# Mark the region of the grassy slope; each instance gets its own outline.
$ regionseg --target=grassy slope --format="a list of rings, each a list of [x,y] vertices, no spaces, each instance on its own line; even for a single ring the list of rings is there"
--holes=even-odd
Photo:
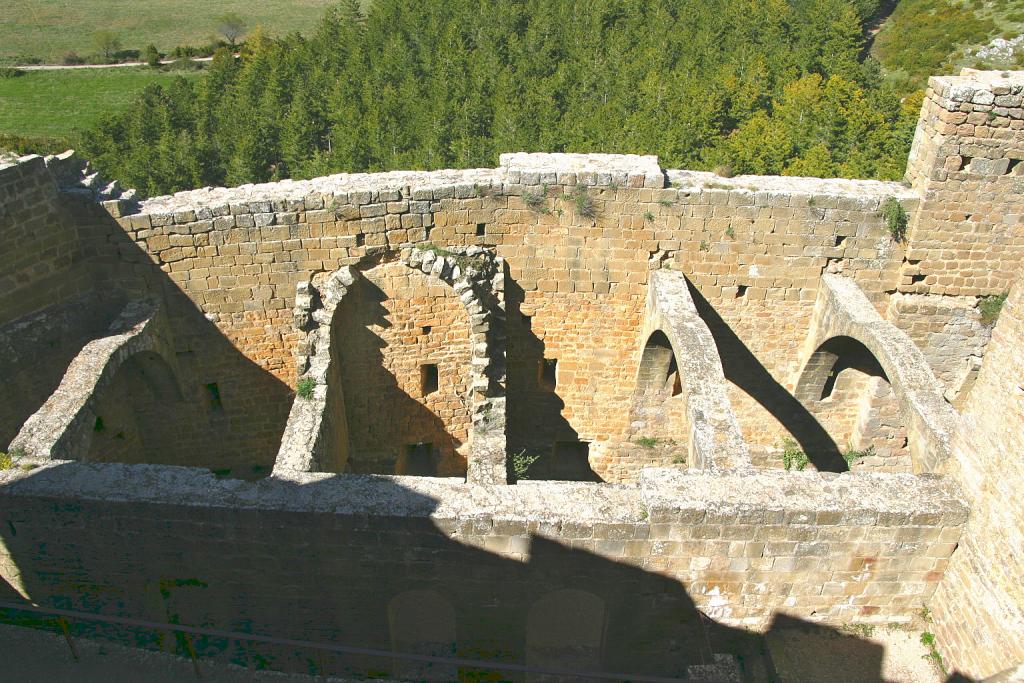
[[[246,19],[250,26],[262,25],[273,35],[297,31],[304,32],[314,27],[331,0],[264,0],[257,2],[238,0],[174,0],[135,0],[130,3],[113,0],[4,0],[0,5],[0,60],[18,55],[32,55],[56,64],[69,50],[83,54],[95,52],[90,40],[93,32],[107,29],[119,32],[124,48],[141,49],[151,42],[164,52],[183,44],[205,44],[216,32],[216,17],[232,10]]]
[[[90,70],[70,70],[31,72],[16,78],[0,79],[0,132],[31,137],[67,137],[73,130],[88,127],[105,114],[123,108],[134,94],[151,82],[168,83],[180,73],[160,72],[143,67]],[[180,74],[188,78],[194,77],[194,71]]]
[[[984,68],[1020,68],[1020,57],[1001,63],[984,63],[964,53],[997,37],[1011,38],[1024,33],[1024,4],[1019,0],[900,0],[874,40],[871,52],[882,64],[887,74],[909,90],[924,87],[928,76],[943,73],[955,73],[965,66]]]

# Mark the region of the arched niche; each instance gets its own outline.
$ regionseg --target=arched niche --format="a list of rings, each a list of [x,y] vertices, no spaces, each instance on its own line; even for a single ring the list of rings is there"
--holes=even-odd
[[[823,426],[840,452],[849,454],[848,463],[852,469],[873,469],[893,471],[911,471],[908,431],[888,377],[878,360],[862,342],[847,336],[837,336],[823,342],[809,358],[797,384],[795,395]]]
[[[134,354],[121,363],[110,383],[99,391],[91,406],[92,420],[87,460],[132,463],[184,464],[179,448],[186,430],[191,429],[185,416],[183,395],[174,371],[161,355],[153,351],[142,351]]]
[[[456,652],[456,615],[451,603],[438,593],[426,590],[412,590],[401,593],[393,598],[388,605],[388,618],[392,651],[399,653],[444,657],[454,657]],[[432,662],[422,662],[396,658],[393,662],[393,674],[396,679],[422,681],[449,681],[458,680],[458,668],[454,665]]]
[[[531,606],[527,617],[526,660],[528,665],[542,667],[552,667],[585,671],[597,671],[602,670],[607,622],[605,603],[601,598],[589,592],[575,589],[562,589],[544,595]],[[563,680],[559,677],[542,674],[529,674],[527,680],[534,683]]]

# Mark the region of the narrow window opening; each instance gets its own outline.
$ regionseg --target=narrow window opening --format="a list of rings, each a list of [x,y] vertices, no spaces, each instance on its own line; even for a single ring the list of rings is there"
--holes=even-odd
[[[827,378],[821,394],[820,400],[824,400],[830,398],[834,390],[839,373],[838,368],[833,368]]]
[[[432,227],[431,226],[426,226],[425,229],[425,239],[429,241],[432,229]]]
[[[963,156],[960,158],[962,159],[960,169],[967,172],[970,172],[970,167],[972,160],[973,162],[973,157]]]
[[[356,234],[356,246],[360,247],[365,245],[365,235],[361,233]]]
[[[420,367],[421,383],[421,392],[424,397],[438,391],[439,385],[438,368],[436,364],[425,364]]]
[[[911,284],[919,284],[924,283],[926,276],[925,274],[917,274],[911,276]]]
[[[836,235],[835,240],[835,246],[838,247],[842,245],[845,241],[846,240],[846,236],[840,235]]]
[[[1021,166],[1021,159],[1010,159],[1007,170],[1006,175],[1021,175],[1024,171],[1024,166]]]
[[[426,326],[422,326],[421,329],[422,334],[427,335],[431,332],[432,328],[433,327],[428,325]]]
[[[212,410],[219,411],[223,410],[223,406],[219,387],[217,383],[208,383],[206,385],[208,406]]]
[[[747,292],[748,286],[746,285],[738,285],[736,293],[735,298],[743,298]]]
[[[557,359],[543,359],[540,364],[539,369],[539,383],[541,388],[548,391],[554,391],[557,385]]]
[[[103,418],[99,415],[94,422],[94,432],[100,432],[105,429]]]
[[[476,236],[481,237],[485,236],[485,231],[486,225],[483,223],[476,223]]]
[[[411,476],[436,476],[436,468],[433,456],[433,443],[421,442],[407,445],[404,462],[400,464],[396,473]]]

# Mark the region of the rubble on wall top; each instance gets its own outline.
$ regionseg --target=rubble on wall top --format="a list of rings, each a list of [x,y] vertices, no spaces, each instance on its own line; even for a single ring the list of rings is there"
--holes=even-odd
[[[469,169],[465,170],[401,171],[375,173],[339,174],[306,180],[286,180],[257,184],[247,184],[231,188],[209,187],[153,198],[140,203],[141,213],[167,213],[202,206],[207,206],[277,200],[298,200],[315,195],[328,195],[377,190],[425,189],[446,186],[490,186],[501,183],[501,177],[498,169]]]
[[[733,191],[764,192],[787,194],[827,195],[858,197],[883,198],[892,196],[902,199],[917,198],[917,194],[914,190],[898,182],[836,178],[743,175],[731,177],[723,177],[710,172],[679,170],[665,171],[673,189],[700,191],[716,189]]]
[[[992,105],[996,96],[1021,95],[1024,91],[1024,71],[982,71],[966,68],[958,75],[934,76],[929,79],[929,87],[938,95],[952,102]]]

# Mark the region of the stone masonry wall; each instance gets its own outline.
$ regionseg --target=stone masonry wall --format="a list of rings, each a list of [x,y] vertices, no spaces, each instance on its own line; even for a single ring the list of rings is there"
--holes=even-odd
[[[1024,72],[965,72],[962,76],[931,77],[908,165],[906,178],[923,194],[920,211],[910,223],[908,248],[899,283],[899,292],[962,295],[1004,294],[1019,277],[1019,268],[1024,256]]]
[[[354,472],[404,473],[408,450],[413,444],[428,443],[434,451],[432,459],[439,476],[465,475],[470,423],[469,393],[471,348],[469,316],[462,301],[450,286],[400,262],[390,262],[364,271],[336,314],[332,343],[336,345],[345,400],[350,448],[349,469]],[[424,394],[420,369],[427,363],[437,366],[437,390]]]
[[[720,652],[737,652],[720,639],[737,627],[765,630],[777,613],[828,624],[907,622],[930,596],[959,537],[967,513],[949,483],[906,475],[789,473],[766,472],[737,476],[647,470],[639,486],[549,483],[518,486],[482,486],[429,478],[345,476],[312,473],[251,483],[217,479],[196,469],[58,462],[32,471],[0,471],[0,575],[40,605],[60,605],[99,613],[161,620],[174,613],[182,623],[389,649],[388,604],[406,591],[434,591],[455,607],[459,655],[522,661],[534,609],[551,592],[570,589],[593,594],[604,607],[607,637],[598,665],[608,670],[677,675],[708,653],[700,649],[711,639]],[[275,661],[275,667],[304,662]]]
[[[77,227],[64,209],[55,184],[42,159],[37,157],[26,162],[0,166],[0,270],[0,375],[5,389],[0,393],[0,450],[4,450],[23,422],[40,406],[59,383],[61,376],[71,359],[92,335],[105,329],[112,316],[92,293],[92,277],[84,261]]]
[[[963,413],[963,429],[954,437],[954,461],[949,474],[960,481],[972,510],[965,536],[952,558],[947,574],[931,603],[938,646],[948,665],[976,678],[992,675],[1024,660],[1024,643],[1019,636],[1024,630],[1024,560],[1024,507],[1020,503],[1020,492],[1024,486],[1024,458],[1021,451],[1024,428],[1024,288],[1015,286],[999,317],[976,384],[970,392]]]

